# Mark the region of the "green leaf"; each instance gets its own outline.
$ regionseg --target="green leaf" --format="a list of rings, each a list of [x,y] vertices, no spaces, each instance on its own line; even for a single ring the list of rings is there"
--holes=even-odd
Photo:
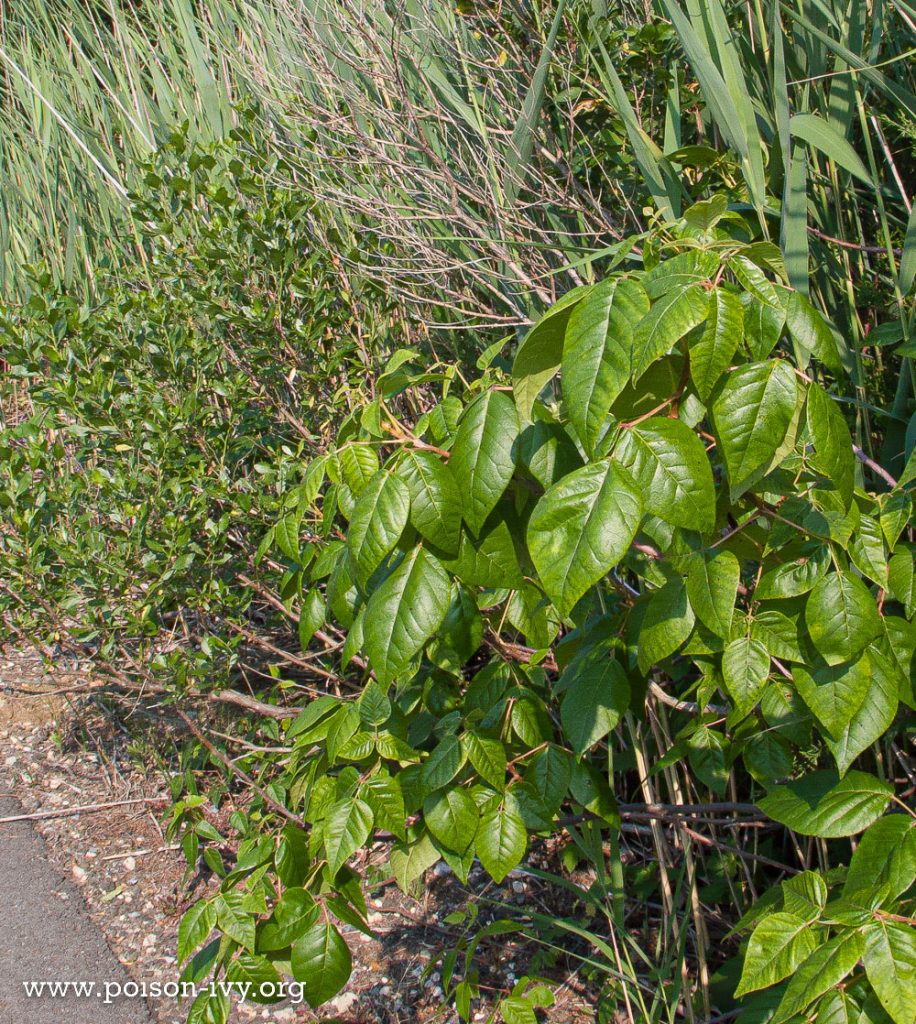
[[[606,426],[610,407],[629,381],[631,369],[631,350],[634,327],[649,309],[649,300],[642,286],[634,280],[610,278],[596,286],[576,308],[569,320],[563,349],[562,388],[570,420],[587,450],[593,451]]]
[[[903,604],[908,618],[912,618],[916,609],[916,559],[912,550],[907,547],[903,547],[894,554],[888,563],[888,587],[895,600]]]
[[[883,1007],[896,1024],[912,1024],[916,1017],[916,932],[913,927],[900,923],[879,919],[865,929],[865,950],[862,958],[868,979]]]
[[[337,457],[345,481],[355,496],[359,496],[380,468],[378,458],[372,447],[363,443],[354,443],[346,446],[339,451]]]
[[[807,426],[815,447],[815,453],[811,460],[813,467],[820,473],[833,481],[847,506],[852,499],[854,487],[855,462],[850,431],[837,405],[818,384],[810,384],[807,391],[806,408]]]
[[[177,956],[179,964],[187,959],[206,939],[212,930],[215,922],[215,914],[213,906],[208,901],[200,900],[194,904],[184,913],[179,924],[177,942]]]
[[[479,533],[485,521],[506,489],[515,469],[514,446],[520,431],[518,414],[514,403],[506,393],[498,391],[486,391],[475,399],[464,412],[451,452],[449,465],[462,498],[462,508],[464,520],[475,534]]]
[[[891,787],[870,775],[857,771],[851,771],[841,780],[834,771],[822,770],[773,789],[759,803],[759,807],[771,818],[804,835],[813,835],[825,838],[835,838],[852,835],[864,830],[884,812],[893,795]]]
[[[804,1010],[819,997],[831,989],[852,971],[864,952],[865,944],[861,935],[856,931],[847,931],[837,936],[815,950],[797,969],[790,981],[777,1007],[771,1024],[780,1024]]]
[[[256,1002],[274,1003],[280,1001],[281,978],[273,964],[265,957],[241,953],[228,965],[225,975],[226,980],[233,983],[239,991],[245,992],[246,998]]]
[[[832,738],[839,739],[868,694],[870,683],[870,663],[866,654],[854,662],[834,666],[824,665],[797,665],[792,668],[793,680],[799,694]]]
[[[220,893],[215,899],[213,905],[216,916],[216,926],[225,934],[246,949],[253,952],[255,947],[255,932],[256,924],[254,916],[243,906],[244,894],[235,891]]]
[[[391,702],[384,690],[376,681],[371,680],[364,689],[357,703],[361,722],[366,725],[373,726],[379,726],[385,723],[391,715]]]
[[[505,878],[521,861],[527,847],[527,831],[516,800],[510,791],[502,803],[483,817],[477,832],[475,847],[481,863],[497,884],[502,882]]]
[[[293,563],[298,563],[300,559],[299,528],[302,516],[298,512],[284,517],[275,524],[273,534],[277,548]]]
[[[702,442],[686,424],[676,419],[654,417],[633,428],[623,431],[614,453],[614,459],[628,470],[643,494],[646,510],[675,525],[704,532],[710,531],[715,526],[715,492],[711,467]]]
[[[861,159],[854,149],[833,124],[813,113],[797,113],[790,118],[790,130],[793,137],[804,141],[851,173],[869,185],[874,186],[871,176]]]
[[[291,887],[286,889],[274,909],[270,919],[262,926],[258,934],[257,947],[260,952],[282,950],[294,943],[319,917],[319,909],[313,897],[301,887]]]
[[[717,636],[727,639],[731,636],[734,611],[740,577],[740,565],[737,558],[729,551],[720,549],[707,553],[696,553],[689,559],[686,580],[687,594],[690,604],[700,621]]]
[[[792,338],[805,355],[813,354],[838,377],[843,376],[843,366],[833,333],[824,319],[805,296],[796,291],[790,291],[785,294],[786,325]]]
[[[630,688],[626,673],[606,648],[591,648],[575,659],[563,673],[559,684],[566,692],[561,708],[561,718],[564,729],[574,751],[581,755],[612,731],[629,706]]]
[[[524,582],[513,537],[508,523],[503,519],[498,519],[498,510],[478,538],[474,538],[467,532],[462,533],[457,557],[444,560],[443,565],[463,583],[473,587],[500,588],[520,588]]]
[[[583,594],[624,557],[635,535],[642,517],[642,500],[638,489],[627,471],[605,459],[569,474],[547,491],[538,502],[530,518],[527,533],[528,546],[543,587],[562,615],[566,617]]]
[[[480,816],[476,803],[468,791],[460,787],[453,787],[430,796],[424,801],[423,810],[424,819],[429,830],[435,838],[447,848],[463,855],[472,844],[478,828]]]
[[[798,391],[795,375],[791,368],[781,360],[743,365],[729,376],[713,406],[713,418],[728,475],[731,494],[734,500],[746,489],[746,483],[773,458],[786,436],[796,408]]]
[[[381,470],[366,486],[353,511],[347,536],[349,548],[355,564],[357,580],[363,585],[397,544],[408,522],[410,506],[410,497],[408,487],[400,478]]]
[[[649,599],[639,632],[637,661],[641,671],[646,672],[672,654],[682,645],[692,631],[695,621],[694,613],[690,605],[684,580],[680,577],[675,577],[653,593]]]
[[[895,898],[908,889],[916,878],[916,820],[905,814],[890,814],[876,820],[860,838],[851,859],[842,892],[843,898],[869,906]]]
[[[851,561],[862,573],[885,590],[889,586],[888,575],[888,562],[884,544],[884,537],[878,520],[863,513],[859,519],[858,528],[847,548]]]
[[[465,763],[466,754],[459,740],[454,735],[448,735],[441,740],[431,753],[422,770],[424,784],[429,792],[446,786],[457,774]]]
[[[470,730],[462,736],[461,743],[471,764],[482,779],[499,791],[504,788],[507,760],[504,745],[497,739],[485,736]]]
[[[779,564],[763,574],[756,588],[755,595],[756,600],[781,599],[800,596],[809,592],[826,573],[831,565],[830,550],[822,541],[807,541],[795,558],[781,560]]]
[[[410,498],[410,522],[421,536],[448,554],[457,552],[461,528],[461,495],[449,466],[439,457],[432,452],[407,449],[398,464],[397,472],[407,485]]]
[[[405,823],[406,815],[403,795],[399,780],[391,776],[383,770],[367,778],[360,788],[360,794],[372,811],[376,828],[387,830],[400,839],[405,839]]]
[[[741,636],[732,641],[725,649],[722,662],[722,673],[725,684],[739,714],[744,715],[750,712],[757,703],[769,677],[770,658],[767,649],[761,641]]]
[[[324,841],[329,873],[333,878],[353,853],[363,846],[371,832],[374,819],[370,806],[361,800],[347,797],[333,810],[324,828]]]
[[[781,304],[776,306],[762,300],[750,292],[742,292],[740,299],[744,312],[744,323],[745,339],[754,360],[761,361],[767,358],[777,344],[785,323],[785,311]]]
[[[882,632],[882,622],[875,600],[861,579],[849,572],[834,572],[821,579],[812,590],[805,607],[805,620],[811,640],[828,665],[834,666],[853,658],[862,651],[869,641]]]
[[[642,279],[642,283],[650,299],[655,300],[673,290],[684,290],[690,286],[711,280],[719,269],[721,261],[716,253],[700,249],[691,249],[676,256],[663,260],[645,274]],[[689,210],[684,219],[689,217]]]
[[[450,603],[450,580],[441,564],[422,547],[416,547],[406,555],[394,572],[373,592],[366,607],[364,634],[364,648],[379,680],[383,685],[389,683],[406,668],[443,621]]]
[[[533,759],[526,773],[526,781],[530,783],[547,809],[552,813],[559,808],[568,791],[572,774],[572,762],[569,753],[556,745],[551,744]]]
[[[741,978],[735,993],[736,997],[776,984],[790,975],[814,950],[817,944],[809,921],[790,913],[778,912],[765,916],[752,933],[745,956]]]
[[[800,648],[797,628],[794,622],[782,613],[773,609],[762,609],[751,622],[751,636],[763,643],[772,657],[793,662],[804,662],[806,659]]]
[[[894,670],[876,650],[870,648],[861,658],[869,670],[869,685],[862,701],[845,724],[831,736],[825,736],[825,743],[835,758],[840,775],[844,774],[858,756],[884,735],[895,718],[898,706],[897,676]]]
[[[744,309],[739,298],[733,293],[718,287],[714,292],[710,302],[707,326],[702,336],[691,345],[689,355],[691,376],[701,400],[706,403],[721,376],[729,366],[743,336],[744,328]]]
[[[528,1000],[521,996],[511,996],[500,1000],[499,1009],[505,1024],[538,1024],[534,1006]]]
[[[326,603],[324,598],[319,590],[313,588],[302,600],[299,614],[298,633],[300,647],[303,651],[307,649],[315,633],[322,625],[325,619]]]
[[[390,862],[394,876],[401,890],[408,893],[413,882],[422,876],[425,871],[436,863],[441,856],[428,833],[424,831],[420,838],[406,846],[397,846],[391,851]]]
[[[303,993],[307,1002],[312,1008],[316,1008],[331,999],[343,988],[350,976],[352,965],[351,955],[346,943],[335,926],[331,923],[322,921],[316,923],[296,941],[292,949],[291,966],[293,977],[303,984]]]
[[[546,311],[539,321],[528,331],[516,354],[512,369],[514,397],[522,418],[526,421],[530,420],[534,403],[545,386],[560,368],[567,325],[574,310],[593,290],[593,286],[585,285],[571,290]]]
[[[708,295],[701,286],[693,285],[682,291],[671,291],[654,303],[635,328],[632,344],[631,375],[634,381],[638,380],[655,361],[670,352],[681,338],[707,318],[710,304]]]

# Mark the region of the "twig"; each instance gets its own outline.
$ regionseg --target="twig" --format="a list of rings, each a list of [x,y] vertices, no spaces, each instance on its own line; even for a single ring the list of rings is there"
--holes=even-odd
[[[137,798],[71,807],[45,811],[16,815],[0,818],[0,824],[6,824],[21,821],[29,821],[79,815],[85,813],[93,813],[117,807],[139,804],[150,804],[167,802],[167,797],[163,796],[153,797]]]
[[[154,848],[148,848],[126,851],[101,857],[100,861],[107,862],[109,861],[122,860],[128,857],[139,857],[162,852],[171,852],[181,850],[180,844],[173,844]]]
[[[870,469],[878,476],[882,478],[891,488],[895,488],[898,482],[891,474],[876,462],[869,457],[862,449],[857,446],[853,446],[853,450],[855,455],[859,461]]]

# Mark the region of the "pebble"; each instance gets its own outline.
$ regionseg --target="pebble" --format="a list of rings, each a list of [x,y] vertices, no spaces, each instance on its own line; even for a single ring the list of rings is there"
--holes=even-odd
[[[124,859],[123,864],[124,869],[131,872],[136,869],[136,860],[134,856],[129,856]]]
[[[86,871],[81,867],[75,864],[71,867],[71,872],[75,882],[81,886],[86,883],[88,876]]]
[[[512,884],[513,891],[517,893],[521,893],[525,891],[525,886],[524,882],[520,881],[514,881]]]
[[[333,999],[330,1004],[334,1012],[340,1014],[346,1014],[353,1010],[356,1006],[359,1000],[358,994],[351,992],[344,992]]]

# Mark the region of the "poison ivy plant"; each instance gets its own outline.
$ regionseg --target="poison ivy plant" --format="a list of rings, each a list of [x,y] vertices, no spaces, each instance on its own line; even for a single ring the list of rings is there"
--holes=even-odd
[[[222,895],[190,910],[183,926],[187,954],[213,923],[223,937],[210,965],[219,972],[248,957],[300,979],[313,1006],[328,998],[346,979],[348,959],[338,925],[366,928],[358,854],[381,835],[390,842],[390,873],[407,890],[440,859],[464,882],[476,859],[497,883],[523,864],[532,837],[586,826],[618,839],[620,787],[630,786],[624,726],[647,714],[647,699],[668,705],[678,732],[657,771],[683,761],[700,789],[724,796],[729,778],[741,778],[775,836],[820,837],[827,869],[782,881],[749,912],[740,928],[753,927],[735,985],[742,1020],[885,1020],[913,1024],[913,894],[916,818],[880,750],[913,723],[912,495],[859,465],[831,375],[838,367],[824,330],[805,333],[815,359],[801,370],[791,357],[797,303],[771,246],[745,245],[709,230],[702,247],[688,230],[666,236],[674,255],[651,270],[628,270],[576,290],[530,331],[509,378],[496,364],[466,385],[445,372],[433,392],[427,375],[412,385],[425,396],[420,416],[399,416],[400,402],[382,400],[351,415],[333,449],[310,465],[297,530],[314,546],[291,604],[307,622],[304,636],[336,636],[337,662],[323,661],[340,689],[313,702],[280,731],[291,751],[270,790],[296,820],[267,844],[253,839],[223,878]],[[530,992],[518,991],[502,1007],[506,1021],[535,1019]],[[470,975],[450,989],[465,1020],[477,989]],[[219,902],[233,896],[255,922],[242,930]],[[289,543],[275,527],[271,540],[281,553]],[[763,345],[761,320],[773,329]]]

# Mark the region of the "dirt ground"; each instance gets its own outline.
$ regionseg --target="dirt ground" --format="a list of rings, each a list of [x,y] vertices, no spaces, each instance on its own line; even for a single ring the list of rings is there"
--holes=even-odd
[[[113,952],[137,983],[174,981],[179,973],[175,955],[178,922],[186,907],[215,885],[214,876],[199,871],[190,879],[181,852],[165,838],[164,825],[167,763],[156,764],[156,753],[126,715],[104,714],[93,700],[58,692],[72,684],[72,677],[48,676],[35,656],[0,652],[0,790],[18,800],[25,813],[39,815],[32,823],[44,840],[53,864],[74,882]],[[519,871],[498,888],[477,869],[465,888],[442,866],[430,876],[419,900],[408,899],[391,883],[369,891],[371,938],[349,928],[345,934],[353,952],[354,973],[346,989],[319,1016],[302,1006],[235,1005],[231,1021],[271,1020],[276,1022],[339,1021],[343,1024],[425,1024],[430,1021],[457,1022],[458,1016],[443,1006],[438,957],[461,933],[461,926],[444,920],[474,901],[481,913],[477,923],[532,908],[555,914],[540,881]],[[478,963],[483,991],[489,996],[475,1012],[474,1020],[490,1019],[493,1001],[508,993],[516,978],[536,967],[555,991],[556,1004],[540,1019],[558,1024],[583,1024],[596,1019],[593,1003],[571,961],[543,965],[531,959],[538,951],[501,935],[482,947]],[[187,1008],[171,1000],[150,1000],[150,1009],[158,1024],[183,1024]],[[54,817],[49,813],[102,804],[113,806]]]

